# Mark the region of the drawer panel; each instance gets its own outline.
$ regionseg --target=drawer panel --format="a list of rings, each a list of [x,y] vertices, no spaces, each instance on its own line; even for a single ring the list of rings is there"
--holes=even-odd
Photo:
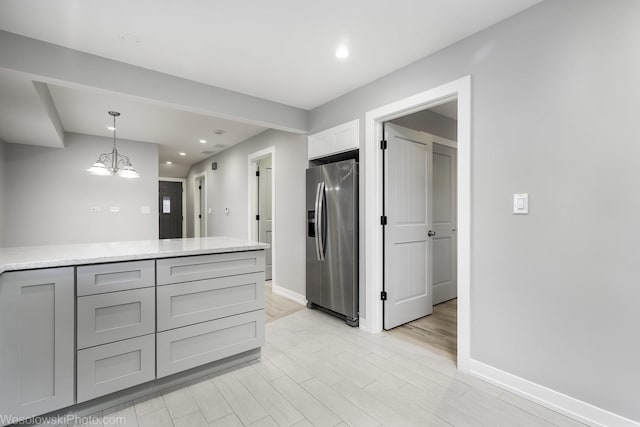
[[[161,259],[157,259],[157,284],[162,285],[208,279],[212,278],[254,273],[264,271],[265,267],[264,250],[252,251],[185,257]]]
[[[155,288],[145,288],[127,291],[79,297],[77,299],[77,348],[81,349],[144,335],[155,332]]]
[[[155,269],[153,260],[146,260],[144,261],[138,261],[81,266],[77,267],[77,295],[81,296],[105,293],[154,286],[155,284]]]
[[[264,272],[258,273],[217,278],[158,287],[157,292],[157,323],[158,331],[163,331],[189,325],[256,310],[264,308]]]
[[[264,324],[265,320],[264,309],[238,315],[163,332],[157,334],[157,374],[158,378],[182,371],[262,346],[264,342]]]
[[[77,402],[80,403],[155,379],[155,334],[145,336],[77,351]]]

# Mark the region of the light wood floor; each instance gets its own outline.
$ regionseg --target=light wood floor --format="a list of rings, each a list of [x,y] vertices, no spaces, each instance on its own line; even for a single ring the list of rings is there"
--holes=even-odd
[[[124,425],[140,427],[297,426],[576,426],[582,425],[566,417],[483,381],[459,372],[450,358],[400,338],[394,333],[369,334],[316,310],[304,308],[269,322],[266,327],[266,340],[260,360],[212,376],[193,381],[142,400],[134,401],[94,415],[99,418],[103,416],[120,416],[126,421]]]
[[[265,303],[266,321],[270,322],[296,312],[305,308],[304,306],[272,292],[272,282],[267,280],[265,288]]]
[[[432,314],[393,329],[388,332],[399,338],[413,343],[438,353],[455,361],[457,353],[457,298],[434,306]]]

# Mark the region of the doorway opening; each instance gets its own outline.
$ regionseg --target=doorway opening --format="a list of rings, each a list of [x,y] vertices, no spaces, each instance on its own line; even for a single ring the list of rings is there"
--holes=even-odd
[[[183,210],[186,204],[186,195],[184,191],[185,180],[178,178],[160,178],[159,183],[159,198],[158,202],[159,222],[159,239],[176,238],[181,238],[186,236],[186,223],[184,220]]]
[[[385,282],[383,288],[383,278],[386,274],[383,255],[385,243],[383,239],[384,210],[383,189],[385,185],[382,172],[383,162],[383,152],[380,141],[385,140],[383,124],[404,116],[456,100],[458,104],[457,113],[457,192],[456,199],[457,215],[455,237],[457,249],[456,265],[457,287],[457,312],[456,317],[457,367],[463,371],[468,371],[470,363],[470,299],[471,171],[471,77],[467,76],[454,81],[380,107],[365,114],[365,159],[367,174],[360,186],[365,188],[365,217],[364,244],[366,251],[363,262],[372,267],[365,270],[361,290],[365,292],[365,309],[366,317],[360,321],[361,328],[371,332],[382,332],[384,321],[383,312],[388,296]],[[405,295],[404,299],[410,299],[410,295]],[[429,277],[425,270],[424,277]],[[426,251],[426,243],[422,246]]]
[[[276,223],[275,218],[276,196],[275,187],[276,165],[275,147],[272,146],[248,155],[248,239],[269,244],[270,248],[265,251],[265,284],[269,292],[277,288],[276,275]]]
[[[457,100],[452,101],[385,122],[384,130],[387,147],[384,153],[384,195],[387,224],[383,231],[385,244],[384,249],[385,269],[384,286],[389,296],[383,309],[384,328],[396,336],[424,346],[451,359],[455,359],[457,348],[457,252],[456,242],[457,202]]]
[[[194,176],[193,188],[194,190],[194,237],[207,237],[207,212],[208,214],[207,200],[206,171]]]

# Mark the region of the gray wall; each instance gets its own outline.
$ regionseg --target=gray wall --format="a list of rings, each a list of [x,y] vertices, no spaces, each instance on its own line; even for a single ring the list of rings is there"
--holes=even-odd
[[[4,222],[5,200],[5,189],[6,185],[5,170],[6,169],[5,162],[5,150],[6,145],[4,141],[0,139],[0,247],[3,247],[5,226]]]
[[[208,235],[247,238],[248,228],[248,155],[274,145],[276,163],[274,171],[275,179],[275,229],[274,238],[275,248],[274,259],[278,285],[303,295],[305,291],[305,173],[307,166],[307,136],[293,134],[274,130],[270,130],[260,134],[221,153],[193,166],[187,177],[187,214],[189,218],[187,236],[193,236],[193,213],[194,175],[207,169],[207,204],[212,210],[212,214],[208,215]],[[218,163],[218,170],[212,171],[210,165],[214,161]],[[225,215],[225,208],[229,208],[229,215]]]
[[[391,121],[391,122],[407,128],[419,131],[422,131],[454,141],[457,141],[457,121],[429,110],[425,110],[395,119]]]
[[[640,291],[638,243],[640,235],[638,184],[640,180],[639,108],[640,102],[640,1],[556,0],[543,2],[516,16],[312,111],[310,117],[311,132],[316,132],[358,117],[363,122],[367,111],[470,74],[472,78],[472,217],[471,324],[471,358],[640,422],[640,340],[638,336]],[[511,214],[512,193],[530,192],[530,214],[524,217]]]
[[[86,171],[101,152],[111,151],[112,141],[108,138],[76,134],[66,134],[66,149],[58,149],[6,143],[6,171],[4,237],[4,246],[28,246],[35,245],[154,239],[158,239],[158,146],[153,144],[118,139],[118,148],[129,157],[142,177],[134,180],[108,176],[104,177],[90,175]],[[151,214],[143,215],[140,210],[142,206],[150,206]],[[120,207],[120,213],[112,213],[108,210],[112,206]],[[101,207],[101,212],[90,212],[92,206]]]

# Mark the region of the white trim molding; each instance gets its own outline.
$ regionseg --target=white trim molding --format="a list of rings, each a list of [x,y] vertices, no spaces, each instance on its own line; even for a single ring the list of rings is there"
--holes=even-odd
[[[365,263],[370,267],[365,270],[366,304],[366,318],[360,318],[360,327],[369,332],[380,332],[383,324],[382,305],[379,296],[382,289],[382,231],[378,221],[382,213],[382,177],[381,173],[382,157],[379,147],[379,142],[382,138],[382,123],[409,114],[432,107],[456,99],[458,103],[458,139],[457,143],[458,155],[458,199],[458,256],[457,260],[458,278],[458,316],[457,327],[458,369],[468,371],[467,364],[470,359],[470,325],[471,211],[471,77],[467,76],[454,81],[367,112],[365,116],[365,141],[361,158],[366,175],[360,185],[365,190],[365,220],[364,231],[366,252]]]
[[[307,305],[307,298],[303,295],[283,287],[279,286],[272,282],[272,292],[286,298],[298,303],[302,305]]]
[[[537,403],[582,422],[592,426],[599,426],[640,427],[640,422],[629,419],[543,386],[472,359],[468,363],[468,372],[489,382],[523,397]]]
[[[186,178],[161,177],[158,178],[159,181],[182,182],[182,214],[183,218],[182,223],[182,237],[186,239],[187,227],[187,221],[188,217],[186,214],[186,202],[187,182]]]
[[[277,226],[276,208],[277,204],[276,183],[277,170],[276,165],[276,153],[275,146],[270,146],[265,149],[249,154],[247,166],[248,179],[247,183],[248,187],[248,214],[247,218],[248,222],[248,239],[251,240],[259,241],[258,230],[255,219],[255,213],[257,210],[257,192],[255,174],[257,167],[257,162],[262,159],[267,157],[271,157],[272,163],[272,182],[271,186],[272,198],[272,240],[271,244],[272,264],[272,277],[273,289],[277,288],[276,281],[277,263],[276,240],[277,236],[276,232]]]
[[[198,221],[197,215],[198,215],[197,211],[203,212],[204,224],[204,232],[205,236],[208,236],[208,210],[207,201],[208,197],[207,190],[207,171],[205,170],[193,176],[193,180],[191,184],[192,188],[194,192],[194,214],[193,218],[194,224],[194,237],[200,237],[200,221]],[[196,196],[195,187],[196,183],[199,178],[203,178],[204,189],[204,209],[200,205],[200,199]],[[200,209],[196,210],[195,208],[197,205]]]

